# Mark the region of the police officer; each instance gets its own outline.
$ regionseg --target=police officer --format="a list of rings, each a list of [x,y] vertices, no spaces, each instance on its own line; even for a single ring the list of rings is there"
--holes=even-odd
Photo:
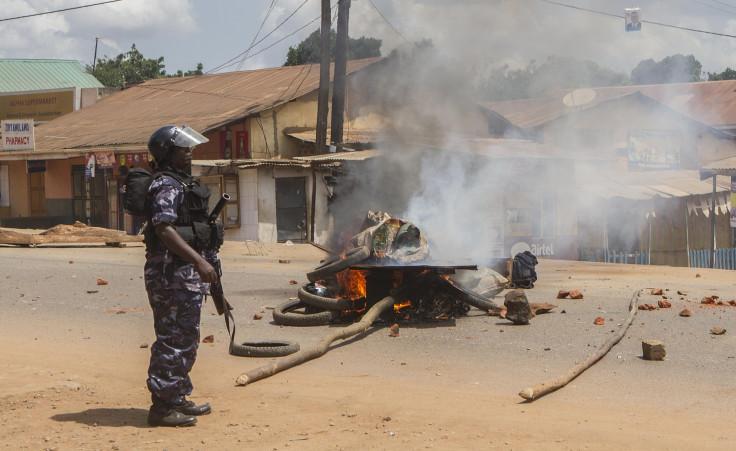
[[[207,243],[208,237],[196,232],[202,228],[196,225],[206,221],[209,192],[206,187],[201,187],[186,172],[190,166],[193,147],[209,140],[187,126],[168,125],[155,130],[148,142],[148,148],[157,165],[153,180],[149,188],[147,201],[150,206],[149,226],[145,234],[146,249],[145,284],[153,314],[156,340],[151,347],[151,356],[147,382],[152,399],[148,420],[150,426],[188,426],[196,423],[196,416],[208,414],[212,411],[208,404],[197,405],[186,398],[193,390],[189,374],[195,361],[200,336],[199,327],[203,295],[209,294],[210,284],[219,282],[215,268],[219,263],[216,254],[219,244]]]

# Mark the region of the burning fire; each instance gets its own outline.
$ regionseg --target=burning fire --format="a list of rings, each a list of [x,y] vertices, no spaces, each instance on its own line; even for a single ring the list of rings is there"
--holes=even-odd
[[[366,277],[367,271],[355,270],[346,269],[336,274],[339,286],[341,287],[341,298],[351,300],[361,299],[366,297]]]
[[[411,301],[407,301],[409,300],[403,302],[397,303],[395,303],[393,307],[395,312],[397,313],[402,309],[405,307],[407,307],[411,306]]]

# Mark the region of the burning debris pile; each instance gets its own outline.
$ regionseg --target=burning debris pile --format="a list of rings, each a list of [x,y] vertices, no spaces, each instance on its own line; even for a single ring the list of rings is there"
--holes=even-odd
[[[490,298],[504,289],[508,282],[503,276],[487,268],[473,276],[466,274],[477,270],[477,265],[454,265],[438,264],[430,260],[430,251],[426,239],[414,224],[384,213],[369,212],[359,233],[349,240],[353,248],[323,262],[306,275],[311,282],[298,290],[298,299],[280,305],[273,310],[274,322],[280,325],[299,326],[322,325],[340,321],[353,322],[363,316],[368,309],[389,295],[396,298],[392,308],[382,313],[380,319],[389,322],[422,322],[441,321],[464,315],[473,307],[489,312],[499,313],[501,309]]]

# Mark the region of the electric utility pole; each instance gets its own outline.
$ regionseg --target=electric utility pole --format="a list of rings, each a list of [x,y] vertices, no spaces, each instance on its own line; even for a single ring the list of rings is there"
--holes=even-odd
[[[344,112],[345,107],[346,85],[346,72],[348,49],[349,9],[351,5],[351,0],[339,0],[337,24],[337,32],[335,50],[335,65],[333,83],[331,132],[330,144],[340,147],[343,142]]]
[[[96,66],[97,54],[98,42],[99,38],[97,37],[95,37],[95,46],[93,62],[92,75],[94,75],[95,70]]]
[[[330,48],[331,14],[330,0],[321,0],[321,49],[320,78],[318,98],[318,106],[316,128],[315,154],[323,154],[326,142],[327,134],[327,122],[329,106],[330,63]]]

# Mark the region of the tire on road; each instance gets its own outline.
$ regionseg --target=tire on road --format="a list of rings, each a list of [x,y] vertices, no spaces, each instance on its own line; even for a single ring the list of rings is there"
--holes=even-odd
[[[307,277],[310,282],[315,282],[324,278],[332,275],[364,260],[370,256],[370,249],[366,246],[360,246],[347,252],[344,257],[339,256],[330,258],[323,263],[307,273]]]
[[[462,302],[487,312],[494,309],[498,309],[498,306],[492,301],[485,297],[447,281],[447,286],[455,293]]]
[[[258,341],[247,341],[240,344],[233,342],[230,347],[230,355],[246,357],[280,357],[289,355],[299,351],[300,347],[299,343],[291,341],[279,340],[262,340]]]
[[[336,310],[328,310],[314,313],[300,312],[295,311],[304,308],[311,308],[308,305],[300,301],[288,301],[277,306],[273,311],[273,319],[276,324],[287,326],[303,327],[325,325],[336,319],[340,318],[341,312]]]
[[[298,291],[298,299],[309,306],[330,310],[348,310],[353,308],[353,302],[349,300],[326,297],[321,296],[311,293],[304,288],[306,287],[301,287]]]

